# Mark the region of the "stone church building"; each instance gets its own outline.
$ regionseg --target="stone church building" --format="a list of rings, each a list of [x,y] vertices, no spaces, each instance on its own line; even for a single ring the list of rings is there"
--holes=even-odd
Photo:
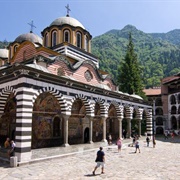
[[[74,144],[92,143],[101,141],[106,142],[107,136],[110,133],[115,141],[117,137],[122,137],[122,130],[125,129],[129,138],[134,130],[131,126],[136,127],[137,134],[142,135],[142,124],[144,122],[147,134],[152,136],[152,107],[140,97],[134,94],[132,95],[120,92],[117,86],[108,73],[100,70],[98,58],[91,53],[91,42],[92,36],[80,22],[67,14],[66,16],[55,19],[52,23],[41,32],[42,38],[32,32],[20,35],[9,45],[7,49],[0,49],[0,140],[4,139],[8,137],[15,140],[16,144],[16,150],[15,154],[20,162],[31,161],[32,149],[48,147],[62,146],[62,148]]]

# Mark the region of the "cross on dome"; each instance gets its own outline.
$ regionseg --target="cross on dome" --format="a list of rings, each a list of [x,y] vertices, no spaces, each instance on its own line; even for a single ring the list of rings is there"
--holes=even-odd
[[[36,26],[34,26],[33,21],[32,19],[31,23],[29,23],[27,24],[31,26],[30,34],[31,33],[33,32],[33,28],[36,28]]]
[[[67,9],[67,15],[65,15],[69,17],[69,12],[71,11],[69,7],[69,4],[66,4],[68,5],[64,7]]]

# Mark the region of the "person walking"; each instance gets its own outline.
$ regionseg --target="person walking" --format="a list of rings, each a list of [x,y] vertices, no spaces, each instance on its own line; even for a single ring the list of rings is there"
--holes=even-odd
[[[147,144],[147,147],[149,147],[150,138],[147,136],[146,140]]]
[[[95,172],[97,168],[101,166],[102,168],[101,173],[104,174],[104,170],[105,158],[105,152],[104,154],[103,149],[104,148],[100,147],[98,153],[97,151],[97,156],[95,161],[97,164],[94,169],[92,173],[93,173],[94,176],[95,174]]]
[[[153,136],[153,148],[155,148],[156,144],[155,136]]]
[[[122,142],[120,138],[119,137],[116,143],[118,148],[118,152],[121,152],[122,144]]]
[[[109,134],[108,139],[108,144],[111,145],[112,143],[112,138],[111,134]]]
[[[165,130],[164,135],[165,140],[168,139],[168,134]]]
[[[140,151],[139,142],[138,139],[135,143],[135,153],[136,153],[138,149],[140,154]]]

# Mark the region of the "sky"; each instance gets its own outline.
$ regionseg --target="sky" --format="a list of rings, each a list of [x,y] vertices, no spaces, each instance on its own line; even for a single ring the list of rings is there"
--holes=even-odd
[[[29,24],[32,20],[36,28],[33,29],[33,32],[41,37],[41,32],[47,27],[56,19],[63,16],[66,16],[67,12],[65,7],[69,3],[70,11],[70,16],[76,19],[83,24],[87,31],[89,31],[92,36],[95,37],[103,34],[110,30],[115,29],[120,30],[129,24],[134,26],[138,29],[146,33],[165,33],[175,29],[180,29],[180,0],[0,0],[0,41],[14,41],[19,35],[24,34],[29,32],[31,28]]]

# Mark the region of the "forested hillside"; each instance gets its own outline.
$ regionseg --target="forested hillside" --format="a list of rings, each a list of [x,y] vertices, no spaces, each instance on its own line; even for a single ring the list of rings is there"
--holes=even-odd
[[[107,71],[113,75],[115,80],[117,79],[117,73],[118,67],[124,57],[126,51],[128,40],[128,35],[131,31],[133,40],[135,51],[138,56],[138,59],[143,69],[143,73],[142,75],[144,84],[146,87],[159,86],[160,84],[160,79],[167,76],[180,72],[180,30],[176,30],[165,33],[156,33],[148,34],[136,29],[136,27],[130,25],[126,25],[122,30],[112,30],[100,36],[96,37],[92,40],[92,53],[100,58],[100,68],[105,71]]]

